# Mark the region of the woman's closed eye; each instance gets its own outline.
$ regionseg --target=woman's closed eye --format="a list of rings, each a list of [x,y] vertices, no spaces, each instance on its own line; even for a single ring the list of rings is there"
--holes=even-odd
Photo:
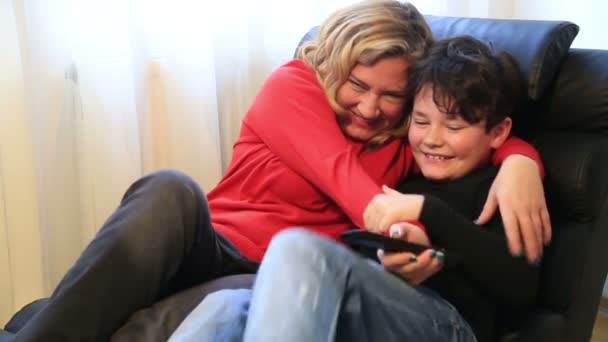
[[[402,102],[405,100],[405,96],[403,93],[399,92],[394,92],[390,91],[392,92],[387,92],[383,94],[383,95],[391,101],[394,102]]]
[[[364,84],[352,78],[348,80],[350,84],[353,88],[354,89],[358,91],[363,91],[367,89]]]

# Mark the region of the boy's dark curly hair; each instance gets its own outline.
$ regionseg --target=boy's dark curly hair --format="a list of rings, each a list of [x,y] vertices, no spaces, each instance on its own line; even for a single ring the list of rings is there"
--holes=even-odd
[[[505,118],[510,116],[523,92],[523,85],[519,69],[514,59],[506,52],[495,52],[492,47],[470,36],[459,36],[436,41],[425,57],[415,62],[409,70],[408,81],[408,92],[409,96],[406,107],[406,112],[409,116],[413,108],[413,102],[416,95],[424,88],[428,86],[433,90],[434,102],[440,110],[450,116],[459,116],[469,123],[474,124],[486,119],[486,130],[488,131]]]

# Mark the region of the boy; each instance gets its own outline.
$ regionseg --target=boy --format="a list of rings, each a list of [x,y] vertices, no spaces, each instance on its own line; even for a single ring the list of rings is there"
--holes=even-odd
[[[424,285],[434,289],[444,298],[456,307],[478,336],[478,340],[495,339],[495,319],[500,309],[526,309],[536,294],[538,282],[538,268],[527,266],[524,260],[512,258],[507,252],[501,218],[498,214],[485,227],[476,227],[472,221],[483,204],[497,171],[490,163],[490,153],[502,144],[510,132],[512,122],[509,116],[515,106],[520,84],[515,63],[505,54],[493,54],[485,44],[470,37],[459,37],[438,42],[427,58],[415,65],[410,73],[409,82],[415,94],[408,137],[421,175],[409,178],[397,187],[399,192],[424,194],[424,203],[419,212],[419,219],[427,227],[424,233],[418,227],[409,225],[404,231],[392,226],[392,234],[410,241],[444,248],[448,254],[458,255],[462,260],[458,267],[443,270],[432,277],[428,277],[441,267],[438,258],[417,257],[416,268],[403,271],[408,263],[403,260],[407,255],[384,255],[383,260],[384,268],[421,283],[428,278]],[[407,209],[408,195],[387,191],[395,208],[387,209],[384,215],[389,216],[402,210],[397,203],[403,200]]]

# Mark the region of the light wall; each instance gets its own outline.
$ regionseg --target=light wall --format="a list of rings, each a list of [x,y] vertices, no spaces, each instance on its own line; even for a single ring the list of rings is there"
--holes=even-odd
[[[608,13],[608,2],[595,0],[579,0],[575,2],[564,0],[410,0],[423,14],[489,18],[512,19],[557,20],[566,20],[574,22],[580,26],[580,31],[572,47],[583,48],[608,49],[608,35],[603,34],[608,28],[605,12]]]
[[[575,2],[563,0],[515,0],[514,13],[515,17],[525,19],[562,20],[572,21],[580,26],[580,32],[573,43],[573,47],[582,48],[608,49],[608,35],[605,33],[608,28],[608,21],[606,15],[608,12],[608,2],[593,0],[579,0]]]

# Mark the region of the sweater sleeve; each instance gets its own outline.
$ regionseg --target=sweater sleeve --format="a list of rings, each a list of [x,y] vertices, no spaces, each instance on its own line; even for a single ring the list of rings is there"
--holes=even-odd
[[[538,152],[532,145],[525,141],[517,137],[511,136],[493,153],[492,161],[495,166],[499,166],[503,162],[511,155],[518,154],[526,156],[534,160],[538,165],[541,178],[544,178],[545,175],[544,166]]]
[[[362,166],[357,154],[361,148],[360,144],[349,141],[342,132],[336,120],[336,115],[329,103],[319,83],[313,70],[301,61],[295,60],[278,69],[266,80],[243,121],[286,166],[307,180],[335,202],[346,214],[355,225],[363,227],[363,213],[368,204],[376,194],[381,193],[380,184],[375,183]]]
[[[532,301],[537,291],[539,275],[539,269],[528,264],[525,259],[511,256],[508,251],[506,239],[499,215],[489,225],[479,227],[452,208],[440,199],[431,195],[426,195],[420,217],[420,221],[427,227],[427,231],[435,246],[445,248],[447,258],[452,252],[460,257],[460,266],[469,277],[478,284],[480,288],[503,303],[508,303],[516,305],[525,305]]]

